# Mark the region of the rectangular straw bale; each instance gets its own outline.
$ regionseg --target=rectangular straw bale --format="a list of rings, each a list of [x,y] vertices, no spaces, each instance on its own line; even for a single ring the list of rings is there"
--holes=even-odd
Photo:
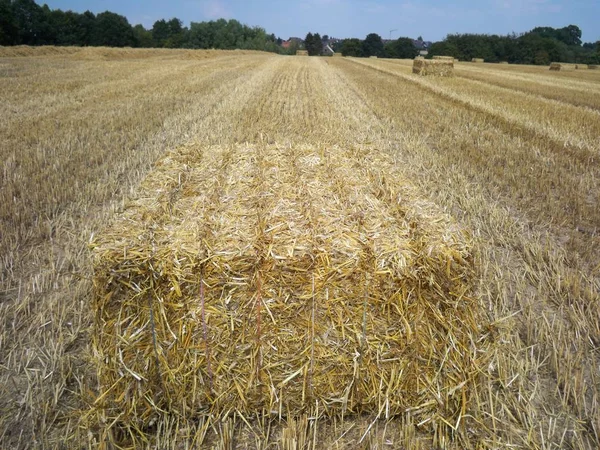
[[[575,69],[580,70],[588,70],[589,66],[586,64],[576,64],[575,67]]]
[[[474,271],[470,240],[464,232],[431,204],[419,199],[399,173],[394,159],[370,148],[250,146],[214,147],[190,145],[167,154],[143,183],[137,199],[93,242],[95,332],[93,345],[101,388],[97,403],[109,425],[135,431],[147,428],[159,410],[186,417],[208,414],[217,419],[238,413],[246,417],[273,413],[299,415],[318,403],[327,415],[361,413],[378,414],[384,404],[387,416],[406,413],[407,409],[420,420],[440,418],[454,424],[468,408],[486,353],[479,338],[482,316],[473,290]]]
[[[432,59],[437,60],[445,60],[454,61],[455,59],[454,57],[450,56],[449,56],[436,55],[432,57]]]
[[[343,54],[340,52],[334,52],[333,55],[335,57],[343,57]]]
[[[451,60],[437,60],[415,59],[413,62],[413,73],[424,76],[433,76],[454,77],[454,62]]]
[[[553,71],[570,70],[575,70],[576,67],[575,64],[553,62],[551,62],[549,70]]]
[[[510,64],[506,61],[500,61],[499,64],[503,65],[507,65]]]
[[[296,53],[297,56],[308,56],[308,51],[306,50],[297,50]]]
[[[477,63],[484,63],[484,59],[482,58],[472,58],[472,62]]]
[[[600,67],[600,65],[588,65],[588,69],[591,70],[598,70]]]
[[[375,55],[373,55],[369,57],[372,59],[376,59],[379,57]]]

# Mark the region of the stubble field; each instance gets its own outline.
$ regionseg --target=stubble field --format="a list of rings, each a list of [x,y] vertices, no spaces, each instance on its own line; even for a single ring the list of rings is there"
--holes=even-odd
[[[0,51],[0,448],[111,448],[119,436],[102,431],[111,427],[97,410],[99,387],[93,349],[92,266],[90,244],[135,196],[139,185],[166,153],[186,145],[228,148],[239,144],[269,148],[368,149],[391,160],[399,177],[409,181],[412,195],[435,205],[467,232],[473,243],[477,301],[488,328],[485,360],[461,424],[448,424],[442,436],[426,423],[415,424],[405,414],[386,418],[377,413],[343,417],[306,415],[293,419],[233,416],[221,421],[163,415],[140,435],[122,437],[124,444],[160,448],[380,448],[478,448],[591,449],[600,447],[600,114],[600,71],[549,72],[547,68],[458,63],[452,79],[419,78],[411,73],[410,61],[293,57],[237,52],[144,52],[108,50],[10,55]]]

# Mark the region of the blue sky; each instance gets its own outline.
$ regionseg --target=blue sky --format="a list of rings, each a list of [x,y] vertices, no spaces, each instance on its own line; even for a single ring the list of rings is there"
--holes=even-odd
[[[187,25],[192,21],[198,22],[220,18],[233,18],[252,26],[260,26],[284,39],[293,36],[303,37],[310,31],[342,38],[349,37],[364,38],[368,33],[375,32],[386,38],[393,37],[407,36],[415,38],[420,35],[426,40],[434,41],[443,39],[448,33],[488,33],[501,34],[525,32],[536,26],[563,27],[573,23],[582,29],[584,42],[600,41],[600,0],[455,0],[451,2],[436,0],[250,0],[38,0],[39,4],[47,3],[50,8],[70,9],[79,12],[87,10],[97,13],[109,10],[126,16],[132,24],[141,23],[149,29],[157,19],[177,17]]]

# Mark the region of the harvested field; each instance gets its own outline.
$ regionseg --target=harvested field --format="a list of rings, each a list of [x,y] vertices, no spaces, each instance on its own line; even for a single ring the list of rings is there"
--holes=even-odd
[[[0,56],[0,187],[0,449],[161,448],[299,448],[596,449],[600,447],[600,350],[600,210],[600,120],[600,76],[597,70],[548,71],[548,67],[489,64],[458,64],[455,78],[414,77],[411,60],[339,58],[288,58],[265,54],[152,52],[133,59],[128,50],[100,50],[82,59],[62,50],[15,49],[25,56]]]

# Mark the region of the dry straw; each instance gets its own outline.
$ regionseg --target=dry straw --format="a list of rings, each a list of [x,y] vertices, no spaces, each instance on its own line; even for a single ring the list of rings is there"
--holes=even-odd
[[[600,67],[599,65],[588,65],[588,69],[591,70],[598,70]]]
[[[437,60],[455,61],[455,58],[451,56],[446,56],[436,55],[432,57],[432,59]]]
[[[484,59],[482,58],[472,58],[472,62],[477,63],[484,63]]]
[[[586,64],[576,64],[575,67],[575,69],[580,70],[586,70],[590,67]]]
[[[340,52],[334,52],[333,55],[335,57],[343,57],[343,54]]]
[[[260,52],[249,50],[217,50],[213,49],[205,50],[173,49],[149,49],[133,48],[91,47],[29,46],[20,46],[4,47],[0,46],[0,57],[49,57],[66,58],[76,60],[98,61],[103,60],[132,60],[153,58],[162,59],[182,59],[186,60],[205,59],[226,55],[232,55],[255,54]]]
[[[503,65],[507,65],[510,64],[506,61],[500,61],[499,64]]]
[[[372,59],[376,59],[379,57],[375,55],[373,55],[369,57]]]
[[[308,56],[308,51],[306,50],[297,50],[296,53],[297,56]]]
[[[454,77],[454,64],[453,60],[442,60],[438,59],[434,60],[429,60],[416,58],[413,62],[413,73],[424,76],[431,76]]]
[[[468,411],[486,352],[480,337],[482,319],[473,290],[473,259],[468,237],[434,206],[415,197],[389,157],[366,148],[353,149],[305,147],[254,146],[206,147],[192,145],[179,149],[163,159],[143,184],[139,196],[94,243],[94,308],[96,312],[94,347],[101,390],[97,403],[108,427],[142,430],[162,411],[186,417],[205,415],[218,419],[237,414],[244,417],[260,414],[297,416],[318,404],[320,412],[329,416],[366,412],[384,418],[408,413],[429,427],[445,423],[458,426]]]

